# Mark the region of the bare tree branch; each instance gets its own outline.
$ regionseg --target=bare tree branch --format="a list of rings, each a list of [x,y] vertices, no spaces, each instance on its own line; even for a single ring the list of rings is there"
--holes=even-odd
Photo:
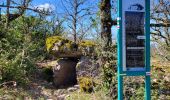
[[[82,26],[81,28],[80,25],[81,27],[80,22],[83,22],[83,19],[88,16],[90,16],[93,14],[88,12],[90,12],[90,9],[92,9],[92,7],[84,7],[82,6],[86,4],[84,3],[88,0],[61,0],[61,2],[64,8],[65,12],[66,19],[71,23],[68,23],[68,27],[71,29],[74,41],[75,42],[77,42],[78,38],[80,37],[78,36],[80,31],[77,30],[81,30]]]

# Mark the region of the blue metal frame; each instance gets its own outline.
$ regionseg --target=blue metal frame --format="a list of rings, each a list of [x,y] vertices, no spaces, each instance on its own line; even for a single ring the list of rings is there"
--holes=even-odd
[[[122,0],[118,0],[118,20],[117,21],[119,29],[118,28],[118,33],[117,37],[118,43],[117,47],[118,51],[117,49],[118,56],[117,54],[118,60],[118,100],[123,100],[123,76],[120,74],[123,74],[122,71],[123,66],[122,61]]]
[[[146,12],[145,18],[146,22],[145,20],[145,31],[146,39],[145,44],[146,48],[145,51],[146,49],[145,54],[146,54],[145,57],[146,57],[145,60],[146,72],[150,72],[150,0],[145,0],[146,4],[145,14]],[[151,78],[150,80],[150,75],[145,75],[145,100],[151,100],[151,91],[150,87],[151,81],[150,83]]]
[[[145,0],[146,5],[145,10],[145,34],[146,38],[145,43],[145,71],[123,71],[123,67],[122,50],[122,0],[118,0],[118,19],[117,21],[119,29],[118,30],[117,40],[118,42],[117,48],[118,54],[117,52],[118,56],[117,54],[118,60],[118,100],[123,100],[123,76],[145,76],[145,100],[149,100],[151,99],[150,84],[150,75],[145,74],[148,72],[150,73],[150,0]]]

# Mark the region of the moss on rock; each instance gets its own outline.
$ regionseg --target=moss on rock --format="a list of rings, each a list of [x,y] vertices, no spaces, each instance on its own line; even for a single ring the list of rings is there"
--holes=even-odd
[[[79,46],[82,47],[91,47],[95,46],[95,43],[92,41],[87,40],[85,41],[80,42]]]
[[[92,53],[94,50],[95,43],[92,41],[88,41],[88,40],[80,42],[79,44],[74,43],[74,42],[64,38],[60,36],[51,36],[53,37],[48,37],[46,40],[46,48],[48,52],[56,56],[61,57],[78,57],[84,54],[85,55]]]
[[[74,47],[71,45],[75,44],[71,41],[60,36],[51,36],[53,37],[48,37],[46,40],[46,47],[48,52],[53,51],[65,52],[72,51]]]
[[[49,53],[50,49],[54,46],[54,43],[65,40],[61,37],[59,36],[54,36],[46,38],[46,48]]]
[[[87,77],[80,77],[79,79],[78,77],[78,82],[80,86],[80,90],[83,92],[85,92],[89,93],[93,92],[93,89],[94,83],[92,79],[93,78]]]

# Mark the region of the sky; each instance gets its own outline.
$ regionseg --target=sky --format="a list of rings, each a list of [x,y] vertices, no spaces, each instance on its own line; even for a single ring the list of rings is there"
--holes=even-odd
[[[42,7],[46,9],[51,7],[51,9],[52,9],[57,13],[59,14],[64,12],[63,7],[61,2],[60,1],[62,0],[33,0],[32,5],[35,6]],[[112,28],[112,37],[115,38],[116,38],[117,30],[117,29],[114,25]],[[93,4],[91,5],[96,5],[94,6],[98,7],[97,3],[98,4],[100,0],[90,0],[90,3],[87,2],[87,5],[91,3]]]
[[[33,6],[44,6],[44,8],[51,7],[56,11],[58,12],[56,13],[62,13],[63,11],[63,7],[61,1],[62,0],[33,0],[32,3]],[[85,3],[88,5],[90,3],[97,4],[100,0],[89,0],[90,2]],[[63,1],[64,1],[65,0],[63,0]],[[49,7],[49,5],[50,5],[50,6]],[[98,5],[96,5],[96,6],[97,6]]]

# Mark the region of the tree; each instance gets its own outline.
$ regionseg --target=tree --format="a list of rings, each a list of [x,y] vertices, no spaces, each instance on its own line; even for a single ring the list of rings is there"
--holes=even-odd
[[[163,0],[155,1],[155,0],[152,2],[151,17],[151,23],[152,21],[155,25],[156,26],[152,25],[151,29],[152,27],[152,36],[154,40],[154,41],[159,42],[165,42],[168,47],[170,47],[170,27],[169,29],[170,25],[169,27],[170,21],[170,11],[169,6],[170,8],[170,4],[169,0]]]
[[[105,47],[110,46],[112,43],[112,38],[111,29],[112,25],[116,25],[116,21],[113,21],[111,15],[111,0],[101,0],[100,9],[101,24],[101,35],[102,41],[103,39],[105,43]]]
[[[15,1],[11,0],[6,0],[6,18],[7,18],[6,21],[6,27],[10,26],[9,25],[9,21],[10,22],[23,15],[26,9],[24,8],[27,8],[29,3],[32,1],[30,0],[24,0],[20,1],[23,3],[19,6],[18,7],[18,12],[14,14],[10,14],[11,3],[16,4],[17,4]],[[0,5],[1,7],[5,7],[4,5]]]
[[[50,24],[51,22],[50,28],[51,26],[52,34],[55,35],[61,35],[64,31],[63,22],[66,20],[62,19],[61,19],[57,16],[53,16],[51,19]]]
[[[8,27],[10,22],[18,18],[24,14],[27,10],[29,10],[39,13],[46,15],[48,15],[52,13],[44,10],[41,10],[37,8],[30,8],[29,5],[30,4],[32,0],[19,0],[21,1],[13,0],[6,0],[6,5],[2,4],[1,3],[0,7],[6,8],[6,29]],[[12,13],[10,12],[10,9],[14,9],[18,12]]]
[[[153,0],[151,6],[152,4],[151,9],[151,33],[153,41],[157,43],[156,49],[157,48],[158,48],[157,50],[157,54],[166,59],[166,60],[170,60],[170,54],[169,56],[170,48],[170,11],[169,6],[170,8],[170,4],[169,0]]]
[[[71,30],[73,37],[74,42],[77,43],[78,41],[79,36],[82,37],[82,35],[86,34],[84,32],[82,32],[82,29],[82,27],[81,27],[84,23],[82,22],[86,22],[82,20],[84,20],[89,17],[89,16],[95,14],[91,12],[90,9],[94,7],[91,7],[87,5],[85,5],[88,0],[61,0],[65,11],[65,14],[67,21],[68,26]],[[89,26],[88,24],[89,27],[85,29],[91,29],[90,28],[90,24]],[[87,33],[88,30],[86,30]],[[82,33],[81,32],[83,33],[81,34],[78,33]]]

